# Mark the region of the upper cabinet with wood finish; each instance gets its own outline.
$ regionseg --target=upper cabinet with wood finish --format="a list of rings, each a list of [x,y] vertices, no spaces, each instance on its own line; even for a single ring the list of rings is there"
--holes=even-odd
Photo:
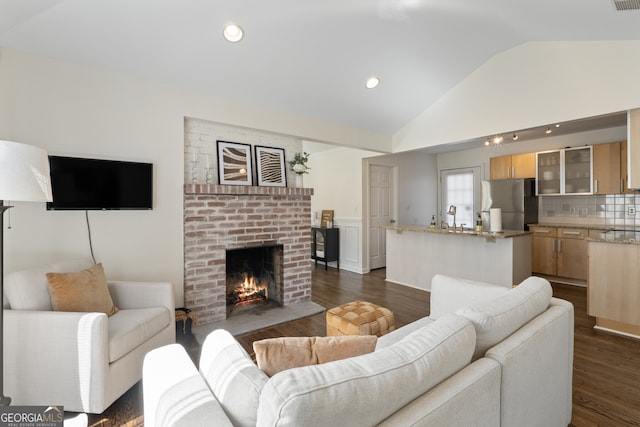
[[[535,178],[535,153],[524,153],[522,154],[518,154],[502,156],[490,158],[490,180],[520,178]]]
[[[593,146],[593,194],[614,194],[622,192],[620,160],[621,152],[620,142],[614,142],[616,143],[598,144]]]
[[[621,193],[634,193],[634,190],[629,188],[628,183],[628,166],[627,141],[621,141],[620,144],[620,166],[621,188]]]
[[[640,189],[640,109],[636,109],[627,111],[627,147],[628,177],[625,185],[633,189]]]
[[[634,193],[628,188],[627,153],[627,141],[593,145],[593,160],[594,180],[593,182],[594,194],[613,194]]]

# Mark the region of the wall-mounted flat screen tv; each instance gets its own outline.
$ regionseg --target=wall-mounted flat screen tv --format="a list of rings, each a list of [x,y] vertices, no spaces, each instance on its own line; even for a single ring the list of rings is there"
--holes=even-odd
[[[153,164],[146,163],[71,157],[55,156],[49,156],[53,201],[47,203],[47,210],[147,210],[152,209],[153,182]]]

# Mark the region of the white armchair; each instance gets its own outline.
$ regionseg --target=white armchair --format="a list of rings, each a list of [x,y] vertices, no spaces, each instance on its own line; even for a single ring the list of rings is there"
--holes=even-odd
[[[101,413],[137,382],[141,379],[143,359],[149,350],[175,342],[175,308],[173,286],[169,283],[133,282],[108,282],[110,294],[119,311],[110,317],[103,313],[89,313],[53,311],[48,296],[46,273],[80,271],[91,266],[90,259],[58,263],[7,274],[5,278],[4,325],[4,389],[14,405],[64,405],[65,411]]]

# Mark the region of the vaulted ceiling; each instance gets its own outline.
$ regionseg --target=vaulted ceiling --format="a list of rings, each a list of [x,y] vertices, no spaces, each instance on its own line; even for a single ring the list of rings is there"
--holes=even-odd
[[[640,3],[636,0],[385,0],[0,0],[0,46],[38,55],[128,74],[252,104],[300,114],[384,134],[393,134],[496,54],[530,41],[640,40]],[[230,22],[238,23],[246,35],[240,43],[229,43],[222,38],[223,25]],[[380,85],[374,89],[365,89],[365,80],[371,76],[380,77]]]

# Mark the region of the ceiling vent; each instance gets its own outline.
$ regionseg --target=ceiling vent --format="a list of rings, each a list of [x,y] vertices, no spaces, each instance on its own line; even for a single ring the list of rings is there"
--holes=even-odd
[[[613,2],[615,6],[618,11],[631,10],[640,10],[640,0],[613,0]]]

